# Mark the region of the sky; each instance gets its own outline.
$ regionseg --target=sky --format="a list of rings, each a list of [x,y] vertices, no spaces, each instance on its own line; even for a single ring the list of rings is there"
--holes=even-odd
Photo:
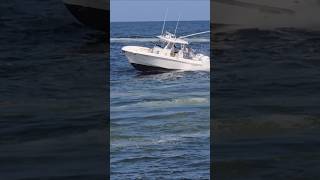
[[[110,8],[111,22],[121,22],[144,21],[163,21],[168,8],[168,12],[166,20],[171,21],[177,21],[181,14],[180,21],[201,20],[210,20],[210,0],[110,0]]]

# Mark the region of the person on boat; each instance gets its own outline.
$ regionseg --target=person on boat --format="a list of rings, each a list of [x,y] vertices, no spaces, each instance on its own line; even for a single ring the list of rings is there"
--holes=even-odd
[[[191,48],[190,47],[186,47],[185,50],[185,54],[186,58],[191,59],[192,58],[193,52]]]
[[[176,45],[175,43],[174,46],[174,54],[176,54],[180,51],[179,50]]]
[[[188,51],[185,45],[184,44],[179,52],[181,54],[182,54],[183,59],[184,58],[187,58],[188,52]]]

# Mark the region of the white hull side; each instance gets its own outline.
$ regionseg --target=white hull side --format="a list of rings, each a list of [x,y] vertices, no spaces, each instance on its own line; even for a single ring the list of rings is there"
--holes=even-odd
[[[241,25],[247,26],[262,27],[295,27],[316,26],[320,26],[320,1],[318,0],[250,0],[211,0],[212,13],[211,22],[214,24]]]
[[[175,70],[188,70],[192,71],[199,70],[206,71],[210,71],[210,62],[205,65],[200,63],[196,63],[190,62],[190,63],[172,60],[164,58],[157,57],[139,54],[129,52],[125,52],[125,54],[128,59],[129,63],[133,64],[137,64],[146,66],[155,67],[159,67],[164,69]]]

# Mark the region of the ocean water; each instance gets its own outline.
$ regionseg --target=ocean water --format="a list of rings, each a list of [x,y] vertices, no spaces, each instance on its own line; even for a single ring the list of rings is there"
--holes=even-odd
[[[14,0],[2,0],[0,4],[0,109],[0,179],[96,179],[106,177],[107,138],[106,105],[107,94],[106,89],[107,37],[102,33],[84,27],[76,22],[60,0],[30,0],[26,1]]]
[[[161,34],[162,22],[136,22],[124,23],[111,23],[110,68],[110,104],[111,122],[110,126],[111,136],[110,140],[111,156],[110,162],[111,168],[111,179],[209,179],[210,173],[210,104],[210,72],[180,72],[176,71],[158,74],[145,74],[137,71],[129,64],[125,56],[121,52],[121,48],[126,45],[137,45],[151,47],[156,43],[155,36]],[[180,22],[177,34],[182,35],[209,30],[209,22],[201,21]],[[193,49],[209,55],[210,51],[209,42],[209,35],[204,35],[191,40]],[[175,22],[167,22],[167,30],[174,32]]]
[[[214,176],[219,179],[319,179],[320,159],[320,142],[319,138],[320,122],[320,31],[315,29],[276,28],[270,29],[240,29],[229,30],[218,29],[213,36],[212,46],[215,62],[214,70],[211,77],[213,93],[212,99],[213,121],[211,129],[213,134],[213,146],[212,151]]]
[[[147,179],[151,178],[166,179],[209,179],[209,78],[212,82],[213,94],[211,101],[213,109],[212,128],[214,176],[220,179],[320,179],[318,172],[320,168],[319,113],[320,85],[319,80],[320,32],[316,30],[287,28],[263,30],[255,29],[247,29],[228,31],[221,30],[213,36],[212,51],[215,66],[211,74],[203,72],[174,72],[161,74],[145,75],[134,70],[119,51],[120,46],[134,44],[152,46],[155,36],[160,33],[161,23],[146,23],[130,26],[126,23],[112,24],[111,49],[111,145],[111,167],[113,179]],[[107,99],[105,65],[109,50],[106,45],[107,37],[103,34],[79,25],[59,0],[30,0],[26,1],[10,0],[2,0],[0,4],[0,141],[0,169],[1,179],[97,179],[105,176],[101,172],[106,170],[106,158],[100,154],[107,154],[105,147],[106,100]],[[204,22],[183,22],[178,32],[184,34],[206,30],[209,26]],[[209,53],[208,37],[201,37],[193,39],[195,49]],[[170,27],[172,32],[175,23],[171,23]]]

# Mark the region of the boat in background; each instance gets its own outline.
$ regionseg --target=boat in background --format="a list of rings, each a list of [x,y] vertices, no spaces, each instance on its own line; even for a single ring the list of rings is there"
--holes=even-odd
[[[95,29],[107,32],[109,27],[108,20],[110,16],[109,13],[109,5],[108,0],[63,0],[64,3],[69,10],[74,16],[76,19],[85,25],[94,29]]]

